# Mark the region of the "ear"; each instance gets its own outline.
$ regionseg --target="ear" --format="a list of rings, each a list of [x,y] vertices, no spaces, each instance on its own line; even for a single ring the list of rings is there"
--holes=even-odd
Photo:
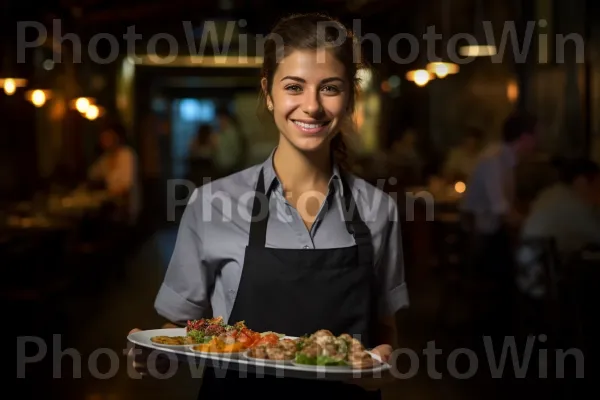
[[[266,103],[266,105],[268,108],[271,104],[272,106],[272,100],[268,92],[268,83],[267,78],[264,78],[264,76],[261,80],[261,89],[265,97],[267,105]]]

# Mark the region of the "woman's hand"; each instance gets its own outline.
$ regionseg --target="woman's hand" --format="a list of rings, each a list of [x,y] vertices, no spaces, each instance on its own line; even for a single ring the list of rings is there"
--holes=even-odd
[[[128,365],[133,368],[137,378],[149,375],[156,377],[164,376],[170,370],[172,361],[167,355],[166,353],[162,353],[157,350],[151,350],[147,348],[139,347],[134,345],[130,347],[128,354]],[[141,330],[136,328],[130,331],[129,334],[132,334]],[[173,326],[164,326],[168,328]]]
[[[394,381],[394,377],[389,371],[385,371],[378,376],[362,376],[351,379],[348,383],[354,384],[359,386],[366,390],[373,391],[380,390]],[[389,344],[383,344],[372,349],[371,352],[379,356],[382,362],[387,363],[391,360],[393,349]]]
[[[376,347],[372,350],[372,352],[380,357],[382,362],[387,363],[388,363],[391,357],[393,351],[392,346],[391,346],[387,344],[383,344]]]

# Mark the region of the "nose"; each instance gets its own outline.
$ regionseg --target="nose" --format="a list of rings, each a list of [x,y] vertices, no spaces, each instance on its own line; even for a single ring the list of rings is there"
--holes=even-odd
[[[304,113],[311,116],[316,115],[322,112],[322,107],[321,102],[319,96],[318,90],[307,90],[305,92],[302,107]]]

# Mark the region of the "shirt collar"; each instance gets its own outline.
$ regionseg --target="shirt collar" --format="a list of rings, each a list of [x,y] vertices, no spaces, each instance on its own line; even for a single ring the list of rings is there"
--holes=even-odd
[[[274,148],[269,157],[264,161],[262,165],[264,184],[266,194],[270,194],[272,190],[279,186],[280,188],[280,182],[275,171],[273,164],[273,157],[275,152],[277,148]],[[329,189],[333,186],[338,190],[343,197],[344,194],[344,188],[341,179],[341,172],[339,166],[334,162],[333,167],[332,175],[329,182]]]

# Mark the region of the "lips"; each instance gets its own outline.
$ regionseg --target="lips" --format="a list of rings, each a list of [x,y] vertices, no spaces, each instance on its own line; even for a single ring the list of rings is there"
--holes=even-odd
[[[293,120],[293,122],[302,132],[314,134],[322,131],[326,128],[330,121],[312,122],[307,122],[303,121]]]

